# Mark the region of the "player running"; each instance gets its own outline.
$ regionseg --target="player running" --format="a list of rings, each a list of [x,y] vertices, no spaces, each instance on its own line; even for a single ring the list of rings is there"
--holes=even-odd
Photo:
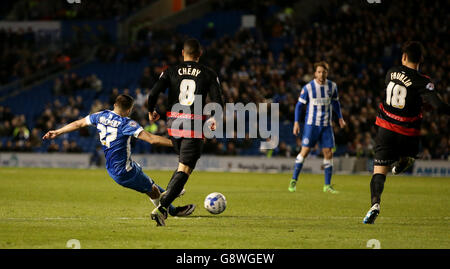
[[[134,101],[131,96],[122,94],[116,98],[113,111],[106,110],[89,115],[82,119],[73,122],[59,129],[47,132],[42,139],[53,139],[63,134],[74,131],[87,126],[96,126],[104,152],[106,160],[106,168],[110,176],[119,184],[124,187],[129,188],[148,195],[155,206],[159,206],[160,194],[165,191],[143,172],[140,166],[131,159],[131,154],[130,141],[132,136],[152,144],[164,146],[172,146],[172,142],[166,138],[148,133],[138,124],[134,121],[128,118],[133,108]],[[173,216],[186,216],[191,214],[194,210],[195,206],[191,204],[180,207],[169,206],[169,213]]]
[[[435,90],[430,78],[422,74],[418,71],[419,65],[423,58],[423,48],[421,44],[413,41],[405,44],[403,48],[402,59],[402,66],[393,67],[388,71],[385,79],[386,89],[386,96],[382,103],[380,104],[375,124],[379,126],[376,139],[373,175],[370,184],[372,206],[364,218],[362,223],[369,224],[373,224],[380,211],[380,203],[386,177],[391,165],[393,166],[392,171],[394,175],[404,172],[407,169],[414,163],[414,159],[419,151],[420,129],[422,117],[422,100],[430,104],[441,113],[450,114],[450,107],[441,100]]]
[[[181,106],[191,113],[179,113],[179,111],[172,111],[167,113],[167,119],[168,133],[173,143],[175,151],[179,157],[179,162],[178,167],[173,174],[165,192],[160,199],[161,205],[152,212],[152,217],[160,227],[164,225],[164,221],[167,217],[167,208],[182,190],[201,155],[203,144],[203,134],[202,130],[196,130],[194,126],[202,126],[206,119],[202,112],[208,94],[211,101],[216,103],[223,107],[220,84],[217,74],[210,68],[198,62],[202,53],[200,43],[195,39],[189,39],[184,42],[182,53],[184,60],[182,63],[168,68],[161,74],[159,79],[155,84],[150,93],[148,98],[149,120],[154,121],[158,120],[161,116],[155,111],[155,107],[159,94],[168,89],[168,107],[172,109],[174,105]],[[200,114],[195,114],[194,107],[201,102],[202,103]],[[215,131],[215,122],[211,119],[210,129]],[[182,121],[181,125],[177,127],[178,123]]]
[[[333,165],[333,157],[332,148],[334,148],[334,138],[332,126],[332,113],[333,109],[338,115],[340,128],[344,128],[346,124],[343,118],[338,97],[338,92],[336,83],[327,79],[328,72],[329,68],[328,63],[322,61],[314,64],[315,73],[314,74],[314,79],[303,87],[295,109],[295,118],[293,134],[297,136],[300,132],[300,118],[303,105],[307,105],[304,129],[303,128],[302,147],[300,152],[296,157],[293,175],[288,188],[289,192],[295,192],[298,177],[302,169],[303,163],[313,147],[318,143],[322,149],[324,157],[323,164],[325,176],[325,184],[322,191],[335,194],[338,193],[331,185],[331,181]]]

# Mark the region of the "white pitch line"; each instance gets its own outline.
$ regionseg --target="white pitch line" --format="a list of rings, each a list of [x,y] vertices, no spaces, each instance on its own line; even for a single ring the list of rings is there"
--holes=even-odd
[[[38,217],[32,218],[22,217],[13,217],[9,218],[0,218],[0,221],[49,221],[60,220],[64,221],[69,220],[142,220],[151,219],[148,217],[114,217],[110,218],[92,217]],[[286,218],[292,220],[292,219],[303,220],[318,220],[325,219],[338,220],[355,219],[359,219],[362,217],[354,216],[353,217],[347,216],[310,216],[308,217]],[[450,217],[444,216],[440,217],[436,216],[432,216],[428,217],[380,217],[387,220],[392,219],[398,219],[421,220],[450,220]],[[201,219],[205,217],[199,216],[190,216],[188,217],[169,217],[172,219],[186,220],[193,219]],[[253,216],[241,217],[237,216],[234,218],[240,218],[244,220],[255,219],[271,218],[270,216],[266,217],[251,217]],[[217,216],[218,219],[222,216]]]

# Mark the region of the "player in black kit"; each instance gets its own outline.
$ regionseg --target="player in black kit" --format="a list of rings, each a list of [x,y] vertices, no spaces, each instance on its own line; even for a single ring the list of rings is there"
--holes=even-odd
[[[387,174],[391,166],[394,175],[404,172],[408,168],[414,163],[414,159],[419,151],[420,129],[422,117],[422,109],[423,101],[431,105],[441,113],[450,114],[450,107],[442,101],[436,92],[434,86],[429,77],[418,72],[419,65],[423,58],[423,46],[418,42],[411,41],[405,44],[403,48],[402,61],[402,66],[393,67],[388,72],[385,79],[386,89],[386,95],[384,101],[380,104],[375,124],[379,127],[377,133],[376,140],[374,163],[374,170],[370,185],[372,206],[362,221],[366,224],[373,224],[380,211],[380,202]]]
[[[160,200],[160,206],[153,211],[151,215],[152,219],[155,220],[158,226],[165,226],[164,220],[167,218],[167,208],[183,189],[201,154],[203,146],[203,125],[206,120],[206,115],[203,115],[203,109],[208,95],[211,102],[216,103],[223,107],[220,84],[217,74],[211,68],[199,63],[199,59],[202,54],[202,50],[199,42],[195,39],[189,39],[184,42],[182,53],[184,60],[182,63],[168,68],[163,72],[149,94],[148,101],[149,117],[150,121],[155,121],[159,119],[160,115],[155,111],[155,107],[159,94],[168,89],[168,106],[172,109],[167,114],[168,133],[173,143],[175,151],[179,157],[179,164]],[[208,123],[211,130],[215,131],[215,123],[214,118],[210,118]]]

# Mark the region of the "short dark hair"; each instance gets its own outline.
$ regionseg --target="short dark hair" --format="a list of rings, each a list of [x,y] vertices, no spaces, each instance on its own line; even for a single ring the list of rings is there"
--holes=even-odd
[[[407,41],[409,42],[405,43],[402,49],[402,52],[406,54],[409,62],[414,63],[419,63],[423,61],[424,48],[423,47],[421,43],[417,41]]]
[[[115,104],[117,104],[121,110],[125,111],[130,109],[133,106],[134,102],[134,98],[129,95],[125,94],[121,94],[117,96],[115,100]]]
[[[329,70],[329,66],[327,62],[323,61],[318,62],[314,63],[314,73],[317,69],[317,68],[321,66],[322,67],[326,70],[328,71]]]
[[[193,57],[194,58],[199,58],[201,54],[202,49],[200,43],[197,39],[192,38],[185,40],[183,47],[184,53],[189,55]]]

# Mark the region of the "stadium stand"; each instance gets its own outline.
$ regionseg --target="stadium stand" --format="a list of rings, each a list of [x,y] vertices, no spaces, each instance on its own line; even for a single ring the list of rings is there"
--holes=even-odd
[[[111,107],[111,99],[119,93],[128,92],[138,100],[132,117],[152,133],[165,134],[165,125],[163,120],[153,124],[148,123],[145,106],[146,95],[164,67],[178,61],[181,43],[188,35],[200,39],[206,48],[203,60],[215,68],[220,77],[226,103],[280,103],[280,145],[272,152],[260,152],[258,139],[210,139],[205,147],[205,153],[223,155],[251,155],[292,156],[298,153],[301,141],[292,135],[295,105],[302,85],[312,79],[313,62],[326,59],[331,65],[330,79],[337,81],[343,114],[348,124],[344,131],[335,127],[336,155],[372,157],[374,144],[376,107],[382,98],[380,94],[384,88],[384,75],[389,67],[399,63],[400,47],[405,40],[415,39],[424,42],[428,53],[421,70],[434,80],[444,100],[448,103],[450,87],[448,74],[450,59],[445,53],[448,49],[448,29],[439,28],[439,22],[448,19],[448,3],[444,1],[384,4],[367,11],[368,4],[360,1],[350,1],[346,4],[333,0],[307,18],[297,18],[292,1],[249,1],[247,6],[238,1],[218,2],[211,12],[186,24],[174,27],[174,32],[148,27],[142,30],[134,43],[123,45],[112,43],[100,43],[95,59],[84,65],[63,72],[53,79],[44,81],[28,90],[2,100],[0,104],[1,151],[68,152],[95,152],[99,142],[91,138],[93,130],[83,130],[52,142],[41,142],[40,138],[46,131],[96,111]],[[39,70],[58,65],[62,51],[49,53],[44,49],[35,50],[28,32],[18,34],[2,31],[0,39],[10,41],[14,36],[14,42],[0,42],[5,48],[1,57],[0,80],[3,85]],[[423,159],[448,159],[450,144],[447,118],[427,109],[424,113],[422,152]],[[127,3],[134,2],[144,5],[152,1],[119,1],[123,6],[95,13],[96,8],[102,9],[104,3],[89,2],[93,7],[92,14],[77,13],[79,19],[99,19],[130,15],[134,9]],[[164,151],[134,140],[133,151],[141,153],[161,153]],[[255,14],[257,27],[240,29],[243,14]],[[49,17],[47,12],[32,14],[20,14],[21,19]],[[406,30],[410,27],[424,30],[413,36]],[[60,13],[52,13],[51,19],[61,19]],[[163,96],[158,109],[165,111]],[[396,17],[398,10],[410,16]],[[69,57],[73,57],[70,50],[64,50]],[[422,10],[421,16],[415,16],[417,10]],[[6,94],[0,90],[0,98]]]

